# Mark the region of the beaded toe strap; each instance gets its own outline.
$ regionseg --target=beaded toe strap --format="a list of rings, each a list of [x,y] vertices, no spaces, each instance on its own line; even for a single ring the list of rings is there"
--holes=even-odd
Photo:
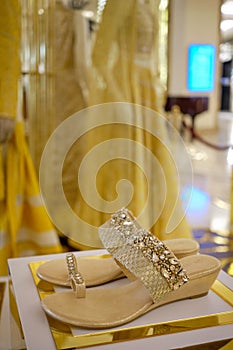
[[[78,270],[78,267],[75,255],[72,253],[67,253],[66,256],[66,261],[69,278],[70,284],[77,298],[84,298],[86,294],[86,289],[85,282],[81,274]]]
[[[142,228],[129,210],[123,208],[117,212],[103,225],[99,229],[99,236],[104,246],[113,257],[129,271],[139,279],[145,286],[148,290],[155,303],[172,290],[176,290],[189,280],[187,275],[180,262],[164,243],[149,232]]]

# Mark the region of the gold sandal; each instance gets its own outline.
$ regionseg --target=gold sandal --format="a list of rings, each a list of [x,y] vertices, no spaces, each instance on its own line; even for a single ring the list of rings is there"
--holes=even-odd
[[[166,245],[147,231],[141,228],[135,228],[127,211],[122,210],[113,216],[111,220],[99,228],[99,234],[104,246],[122,268],[124,272],[133,281],[124,285],[110,288],[93,288],[85,289],[85,281],[81,278],[72,277],[71,282],[73,290],[53,294],[46,297],[42,300],[42,307],[48,315],[63,322],[76,326],[99,329],[115,327],[129,322],[162,305],[183,299],[200,297],[207,294],[217,277],[221,267],[220,261],[212,256],[202,255],[187,256],[178,260]]]
[[[55,285],[65,286],[70,287],[70,279],[72,272],[72,265],[80,272],[84,279],[87,287],[90,287],[99,285],[125,277],[125,276],[122,270],[110,255],[106,255],[83,257],[76,258],[74,253],[68,253],[65,259],[57,259],[49,261],[39,266],[37,270],[37,274],[39,278]],[[193,239],[181,238],[179,239],[174,239],[163,241],[178,259],[186,256],[198,254],[199,249],[199,244]],[[135,228],[139,230],[141,227],[131,212],[126,209],[122,209],[121,212],[125,211],[130,218]]]

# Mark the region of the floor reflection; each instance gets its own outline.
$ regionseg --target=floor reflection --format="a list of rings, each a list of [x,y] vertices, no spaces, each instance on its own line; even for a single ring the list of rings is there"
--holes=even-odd
[[[230,198],[231,176],[233,161],[233,152],[231,148],[224,150],[217,150],[198,141],[194,140],[191,144],[187,144],[187,149],[192,160],[193,170],[193,188],[191,185],[183,188],[182,197],[188,196],[192,190],[192,194],[190,203],[186,216],[192,228],[194,237],[199,242],[201,253],[208,254],[215,256],[221,260],[223,268],[226,272],[233,276],[233,232],[230,232]],[[233,113],[219,113],[218,130],[211,132],[201,133],[201,136],[214,144],[221,146],[229,145],[233,144]]]

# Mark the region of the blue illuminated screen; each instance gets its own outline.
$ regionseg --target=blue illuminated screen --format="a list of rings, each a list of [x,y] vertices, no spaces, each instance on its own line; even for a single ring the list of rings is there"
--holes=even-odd
[[[190,91],[201,91],[205,92],[212,91],[214,87],[215,60],[215,46],[210,44],[193,44],[188,46],[188,61],[187,84],[187,89]]]

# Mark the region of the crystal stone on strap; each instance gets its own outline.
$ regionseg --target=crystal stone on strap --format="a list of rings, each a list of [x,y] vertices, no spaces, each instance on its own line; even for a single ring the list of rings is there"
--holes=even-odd
[[[99,228],[99,234],[103,244],[112,256],[138,278],[143,283],[150,293],[152,298],[155,302],[159,300],[170,291],[177,289],[189,280],[187,275],[180,262],[164,243],[149,232],[142,228],[129,210],[123,208],[113,215],[110,220]]]
[[[72,288],[75,293],[75,296],[78,298],[84,298],[86,293],[86,289],[85,282],[82,276],[78,270],[78,268],[75,256],[73,253],[67,253],[66,255],[66,259],[67,267],[70,283]]]
[[[71,279],[71,277],[75,274],[77,270],[77,266],[76,259],[73,253],[67,253],[66,256],[67,270],[68,268],[69,279]]]

